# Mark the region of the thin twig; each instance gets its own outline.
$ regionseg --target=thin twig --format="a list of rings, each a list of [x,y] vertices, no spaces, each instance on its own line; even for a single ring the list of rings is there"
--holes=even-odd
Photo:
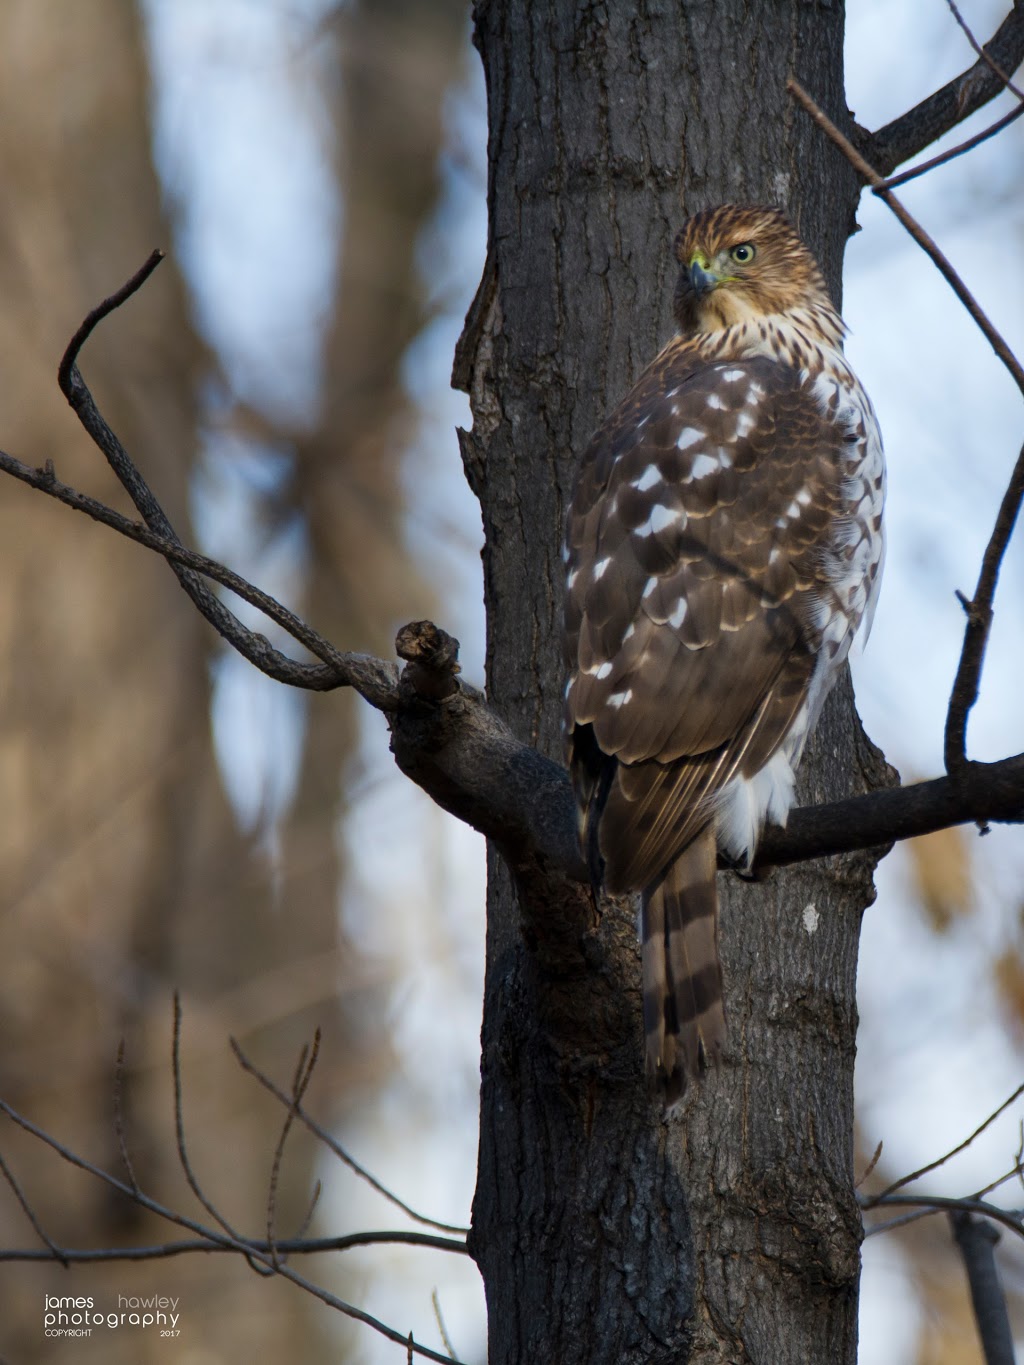
[[[441,1338],[451,1360],[455,1361],[456,1355],[447,1330],[442,1314],[438,1290],[435,1286],[432,1291],[431,1298],[436,1321]]]
[[[262,1261],[271,1275],[275,1272],[270,1260],[269,1250],[245,1239],[234,1238],[169,1209],[141,1191],[135,1194],[128,1185],[80,1156],[23,1116],[5,1101],[0,1098],[0,1110],[26,1131],[54,1150],[68,1163],[92,1175],[108,1186],[133,1199],[141,1207],[166,1221],[189,1230],[211,1245],[196,1249],[212,1250],[216,1247],[241,1253],[252,1266],[255,1261]],[[371,1327],[390,1340],[406,1345],[407,1337],[354,1305],[350,1304],[300,1275],[287,1265],[281,1264],[276,1273],[339,1312]],[[425,1358],[448,1365],[448,1357],[414,1342],[414,1350]],[[464,1246],[454,1243],[439,1249],[464,1251]],[[118,1259],[138,1259],[134,1248]],[[79,1253],[68,1252],[68,1260],[79,1259]],[[389,1233],[385,1237],[406,1240],[398,1235]],[[87,1253],[85,1258],[103,1259],[92,1253]],[[34,1255],[26,1259],[41,1259]]]
[[[864,1235],[865,1239],[895,1230],[927,1217],[933,1217],[942,1210],[931,1207],[916,1208],[909,1212],[885,1221],[872,1224],[864,1228]]]
[[[990,1218],[1019,1236],[1024,1237],[1024,1218],[1019,1211],[1008,1211],[988,1202],[968,1197],[952,1197],[922,1194],[895,1194],[882,1197],[871,1197],[870,1202],[861,1199],[861,1208],[868,1209],[878,1206],[908,1207],[931,1211],[961,1210]],[[883,1229],[873,1227],[870,1232]]]
[[[318,1177],[315,1181],[309,1205],[296,1233],[296,1239],[303,1239],[311,1224],[322,1193],[322,1182]]]
[[[72,372],[83,346],[100,322],[120,307],[142,287],[165,257],[165,252],[155,248],[140,268],[118,289],[90,311],[72,336],[65,350],[58,368],[58,384],[66,395],[72,386]]]
[[[414,1221],[441,1231],[463,1236],[468,1235],[468,1228],[447,1224],[418,1213],[384,1185],[356,1160],[297,1103],[294,1113],[344,1164],[387,1200]],[[283,1105],[290,1108],[293,1102],[272,1080],[249,1060],[236,1039],[230,1038],[230,1045],[243,1069],[251,1075]]]
[[[276,1220],[276,1202],[279,1176],[286,1142],[296,1116],[296,1109],[307,1089],[319,1055],[321,1032],[317,1027],[312,1048],[304,1044],[296,1069],[292,1086],[292,1101],[286,1114],[275,1150],[268,1185],[267,1214],[267,1239],[272,1251],[276,1268],[276,1261],[274,1224]]]
[[[272,677],[298,687],[322,691],[350,685],[379,710],[393,711],[397,705],[397,666],[365,655],[339,651],[301,619],[268,594],[222,564],[130,518],[57,479],[52,467],[33,468],[0,450],[0,470],[166,558],[170,563],[195,571],[226,588],[260,611],[323,663],[316,665],[305,664],[271,649],[264,637],[251,633],[254,641],[262,641],[263,654],[249,660]]]
[[[1024,104],[1024,95],[1011,79],[980,44],[967,24],[954,0],[947,0],[947,5],[957,23],[967,38],[969,43],[974,51],[1009,91],[1013,94]]]
[[[243,1237],[232,1227],[208,1198],[202,1189],[193,1171],[187,1149],[183,1110],[183,1092],[180,1050],[182,1021],[182,1009],[180,995],[176,989],[173,998],[172,1061],[176,1144],[180,1163],[188,1184],[197,1200],[220,1227],[237,1243],[244,1241]]]
[[[1023,1083],[981,1123],[967,1138],[942,1156],[892,1183],[876,1195],[864,1196],[863,1206],[868,1209],[884,1202],[894,1202],[889,1196],[927,1174],[939,1168],[968,1147],[1011,1105],[1024,1093]]]
[[[966,740],[967,719],[978,697],[982,669],[992,617],[992,605],[1001,564],[1024,497],[1024,450],[1022,446],[999,509],[996,522],[984,555],[981,573],[973,601],[964,604],[969,618],[947,713],[944,746],[945,769],[952,776],[960,777],[967,771]],[[788,90],[898,218],[902,225],[931,259],[982,332],[1024,396],[1024,368],[934,241],[886,186],[884,181],[799,84],[791,78],[787,83]]]
[[[42,1256],[60,1261],[66,1268],[69,1263],[69,1255],[54,1243],[44,1230],[26,1196],[2,1155],[0,1153],[0,1172],[9,1185],[22,1209],[40,1239],[48,1249],[47,1253],[37,1253]]]
[[[1015,1161],[1014,1165],[1010,1170],[980,1189],[973,1192],[972,1197],[976,1199],[981,1198],[1022,1174],[1019,1161]]]
[[[115,1064],[114,1089],[113,1099],[114,1103],[114,1124],[119,1150],[133,1193],[138,1193],[139,1186],[128,1151],[126,1130],[123,1109],[125,1040],[122,1038],[119,1042]]]
[[[867,1166],[859,1179],[855,1182],[854,1189],[859,1189],[870,1176],[874,1170],[882,1154],[883,1148],[883,1142],[880,1140]]]
[[[76,332],[65,353],[58,371],[60,387],[85,430],[105,458],[150,530],[173,544],[181,543],[164,510],[124,447],[99,410],[78,368],[77,361],[79,353],[97,325],[137,290],[158,262],[151,256],[144,266],[119,290],[90,313]],[[185,567],[174,558],[167,557],[180,584],[200,612],[240,654],[270,676],[293,685],[309,685],[305,680],[308,666],[299,664],[271,646],[265,637],[247,629],[238,619],[209,589],[195,571]]]
[[[962,650],[951,695],[946,725],[944,754],[947,771],[952,775],[961,772],[966,765],[966,733],[969,714],[978,699],[982,669],[993,615],[993,601],[1004,556],[1016,524],[1024,496],[1024,445],[1023,445],[1001,501],[993,531],[985,550],[973,599],[963,603],[967,619]]]
[[[164,1259],[192,1253],[237,1253],[239,1248],[227,1239],[216,1240],[204,1236],[145,1246],[78,1249],[54,1247],[47,1250],[0,1248],[0,1262],[30,1262],[58,1260],[66,1264]],[[302,1237],[276,1240],[275,1246],[282,1257],[336,1253],[363,1247],[381,1245],[407,1245],[468,1256],[466,1242],[434,1235],[403,1230],[370,1230],[333,1237],[312,1239]],[[251,1253],[270,1256],[271,1248],[267,1242],[246,1239],[242,1246]]]
[[[1024,114],[1024,104],[1020,104],[987,128],[954,147],[929,159],[929,160],[896,175],[885,178],[876,190],[883,188],[891,190],[911,181],[938,167],[959,157],[996,135]]]

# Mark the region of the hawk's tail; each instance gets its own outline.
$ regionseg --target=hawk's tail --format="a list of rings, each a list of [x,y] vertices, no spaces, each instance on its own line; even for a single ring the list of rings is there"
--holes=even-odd
[[[713,825],[706,827],[669,868],[664,878],[643,894],[641,922],[644,1014],[647,1071],[668,1109],[681,1098],[688,1080],[698,1078],[708,1063],[719,1055],[725,1039],[722,981],[717,942],[716,840]]]

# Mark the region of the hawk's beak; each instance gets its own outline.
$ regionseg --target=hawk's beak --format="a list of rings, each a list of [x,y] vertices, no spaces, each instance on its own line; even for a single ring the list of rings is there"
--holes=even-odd
[[[689,277],[694,293],[700,298],[711,292],[719,282],[718,276],[705,268],[695,259],[689,266]]]

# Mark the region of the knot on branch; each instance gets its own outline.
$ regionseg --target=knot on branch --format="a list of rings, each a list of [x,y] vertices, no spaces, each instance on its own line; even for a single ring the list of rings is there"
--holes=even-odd
[[[456,679],[461,670],[458,661],[459,641],[430,621],[417,621],[403,626],[397,634],[395,645],[397,655],[407,663],[400,680],[400,693],[404,702],[416,698],[436,702],[448,698],[460,689]]]

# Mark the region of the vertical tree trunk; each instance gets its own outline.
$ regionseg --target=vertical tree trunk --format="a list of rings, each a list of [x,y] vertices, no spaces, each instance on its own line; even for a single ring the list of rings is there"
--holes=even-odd
[[[628,904],[519,904],[507,869],[491,856],[480,1160],[471,1245],[484,1277],[490,1316],[490,1365],[656,1362],[851,1362],[855,1359],[859,1223],[851,1182],[856,958],[860,913],[872,896],[869,859],[810,864],[753,886],[722,876],[722,945],[731,1041],[725,1062],[692,1097],[682,1120],[665,1124],[645,1091],[642,1074],[638,951]],[[462,438],[466,469],[484,510],[489,693],[521,738],[559,755],[561,570],[558,547],[574,464],[596,424],[670,334],[674,234],[689,212],[721,201],[771,202],[785,206],[820,259],[835,294],[858,189],[847,168],[785,95],[785,79],[793,73],[833,112],[843,115],[843,8],[788,1],[719,4],[494,0],[476,6],[476,40],[484,61],[490,113],[488,265],[455,368],[473,398],[474,428]],[[802,799],[833,799],[873,781],[875,762],[844,684],[831,702],[803,774]]]

